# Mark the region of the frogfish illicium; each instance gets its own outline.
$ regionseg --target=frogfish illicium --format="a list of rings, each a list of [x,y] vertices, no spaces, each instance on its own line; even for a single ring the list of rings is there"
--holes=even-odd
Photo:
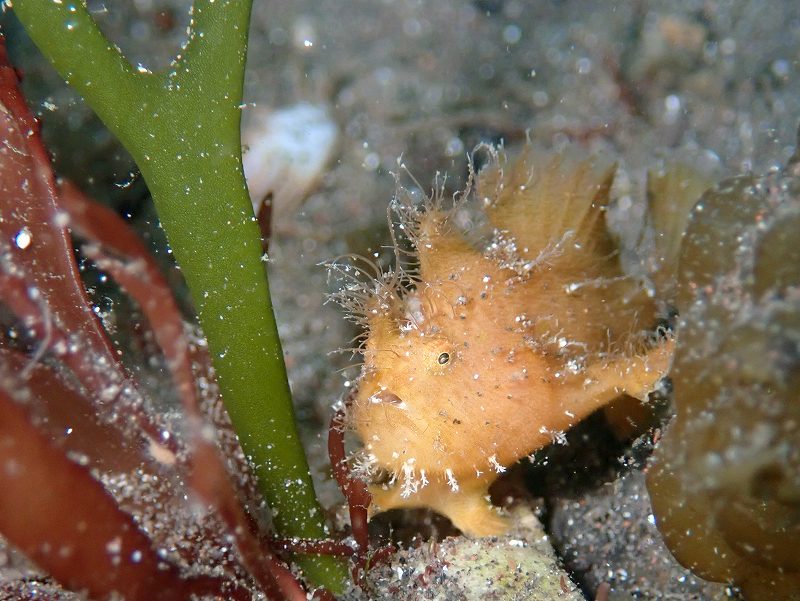
[[[463,208],[463,199],[446,206],[439,194],[420,207],[398,202],[396,227],[410,240],[411,249],[397,249],[398,256],[411,256],[409,261],[335,295],[364,327],[363,367],[347,417],[364,445],[356,458],[357,468],[371,481],[372,513],[402,507],[428,507],[447,516],[463,533],[479,536],[501,533],[508,525],[487,499],[488,487],[508,466],[548,444],[591,413],[623,395],[644,400],[668,370],[675,342],[669,333],[654,333],[661,315],[659,293],[668,293],[683,229],[693,202],[703,189],[689,169],[679,167],[649,177],[647,193],[651,221],[656,235],[649,284],[622,271],[617,243],[606,227],[606,214],[616,167],[597,168],[598,161],[542,156],[528,149],[514,162],[492,149],[489,164],[477,174],[471,194],[489,227],[483,241],[457,227],[456,213]]]

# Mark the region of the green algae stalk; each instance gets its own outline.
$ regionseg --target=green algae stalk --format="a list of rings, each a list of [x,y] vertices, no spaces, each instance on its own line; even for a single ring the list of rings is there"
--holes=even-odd
[[[224,401],[244,451],[254,466],[261,491],[274,511],[276,530],[285,537],[320,538],[327,536],[322,513],[316,500],[305,455],[296,431],[289,388],[261,251],[260,232],[255,221],[242,170],[240,132],[241,105],[251,1],[247,0],[196,0],[187,42],[167,70],[156,74],[132,65],[102,33],[82,2],[22,0],[13,2],[13,10],[39,48],[69,84],[76,89],[133,156],[148,185],[168,240],[191,292],[203,331],[207,336]],[[311,581],[339,591],[346,576],[344,565],[326,556],[301,556],[296,559]]]

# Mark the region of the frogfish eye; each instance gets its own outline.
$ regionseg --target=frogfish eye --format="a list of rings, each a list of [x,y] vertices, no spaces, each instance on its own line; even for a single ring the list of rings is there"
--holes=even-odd
[[[438,362],[440,365],[444,365],[448,363],[450,359],[450,357],[449,353],[443,352],[445,353],[441,353],[438,357]]]

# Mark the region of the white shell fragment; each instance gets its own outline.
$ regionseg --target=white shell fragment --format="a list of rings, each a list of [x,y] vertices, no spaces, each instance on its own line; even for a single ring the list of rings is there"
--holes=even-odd
[[[256,215],[265,199],[272,197],[273,223],[277,223],[299,206],[317,184],[333,154],[339,134],[338,128],[331,116],[327,107],[303,102],[276,110],[263,110],[250,115],[242,134],[244,148],[243,165],[251,198]]]

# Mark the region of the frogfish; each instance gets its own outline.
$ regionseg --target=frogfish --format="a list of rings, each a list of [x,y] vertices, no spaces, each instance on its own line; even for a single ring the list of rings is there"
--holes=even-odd
[[[527,148],[515,161],[490,148],[490,161],[470,182],[472,200],[488,225],[482,238],[459,227],[457,215],[465,200],[456,200],[448,206],[438,194],[419,207],[408,203],[394,207],[400,223],[395,224],[410,242],[410,248],[395,248],[402,264],[334,294],[363,327],[362,368],[347,416],[363,445],[353,463],[370,484],[372,514],[396,508],[428,507],[446,516],[466,535],[483,536],[505,532],[508,520],[488,501],[488,488],[509,466],[548,444],[584,418],[623,395],[644,401],[668,371],[675,343],[671,333],[655,331],[671,289],[682,234],[693,202],[705,188],[689,168],[679,167],[648,176],[649,222],[655,231],[649,281],[623,271],[618,243],[605,222],[617,167],[563,155],[543,156]]]

